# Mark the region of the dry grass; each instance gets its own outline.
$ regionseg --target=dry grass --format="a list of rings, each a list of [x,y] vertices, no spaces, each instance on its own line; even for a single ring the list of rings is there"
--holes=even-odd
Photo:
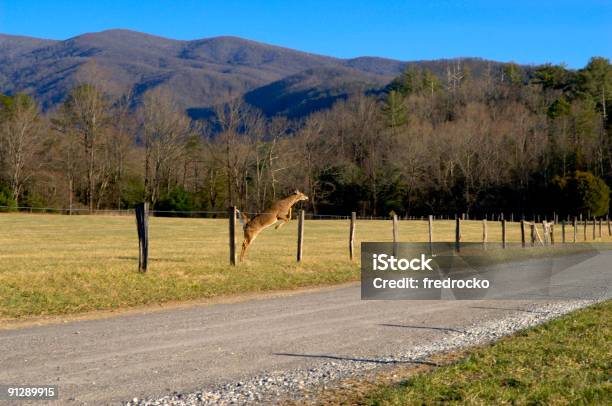
[[[199,299],[231,294],[334,284],[359,279],[358,260],[351,264],[348,258],[348,220],[305,221],[304,261],[298,265],[295,261],[297,222],[293,221],[279,230],[267,229],[252,245],[248,260],[235,268],[228,266],[227,220],[166,218],[150,218],[150,271],[145,275],[137,273],[138,247],[134,218],[117,216],[72,216],[1,213],[0,221],[0,318],[22,318],[26,316],[78,313],[92,310],[121,308],[154,303]],[[357,223],[356,234],[357,259],[360,241],[392,241],[391,221],[364,220]],[[400,241],[414,242],[427,240],[427,221],[400,221]],[[436,221],[434,235],[435,241],[452,241],[454,237],[454,221]],[[482,234],[482,222],[466,221],[463,226],[463,241],[480,241]],[[501,236],[500,224],[489,222],[489,241],[499,241]],[[520,241],[519,223],[509,224],[509,241]]]

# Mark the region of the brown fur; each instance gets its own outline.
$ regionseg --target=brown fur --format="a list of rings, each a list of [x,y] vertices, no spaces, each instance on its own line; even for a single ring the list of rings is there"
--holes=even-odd
[[[296,190],[293,194],[275,203],[263,213],[257,215],[249,220],[247,216],[242,212],[242,216],[245,222],[244,229],[244,239],[240,258],[241,262],[245,256],[249,246],[252,243],[262,230],[274,224],[279,220],[283,221],[277,225],[275,229],[279,228],[291,219],[292,206],[299,201],[309,199],[305,194]]]

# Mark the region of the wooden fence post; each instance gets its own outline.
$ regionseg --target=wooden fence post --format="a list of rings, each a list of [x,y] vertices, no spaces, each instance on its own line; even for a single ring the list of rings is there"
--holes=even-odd
[[[585,219],[583,223],[583,229],[584,241],[587,241],[587,220]]]
[[[356,212],[352,212],[351,215],[350,223],[349,238],[349,252],[350,260],[353,261],[354,255],[354,241],[356,217]]]
[[[488,237],[488,229],[487,220],[483,220],[482,222],[483,226],[483,244],[485,248],[486,248]]]
[[[612,227],[611,222],[608,214],[606,217],[607,224],[609,237],[610,236],[612,236]]]
[[[235,206],[231,206],[228,211],[229,219],[229,257],[230,265],[235,266],[236,264],[236,247],[235,240],[236,218],[237,210]]]
[[[456,224],[455,241],[456,245],[455,247],[457,252],[461,251],[460,250],[461,232],[461,221],[458,215],[456,219]]]
[[[297,262],[301,262],[303,255],[303,244],[304,228],[305,212],[302,208],[299,213],[298,222],[298,231],[297,254]]]
[[[521,239],[521,243],[523,248],[526,246],[525,229],[525,221],[523,218],[520,222]]]
[[[149,205],[147,201],[136,205],[135,210],[139,243],[139,272],[146,272],[148,263],[148,223]]]
[[[562,243],[565,244],[566,242],[566,224],[565,220],[563,220],[561,221],[562,235]]]
[[[592,218],[592,237],[594,241],[596,238],[596,222],[595,218]]]
[[[554,222],[551,224],[549,224],[550,228],[549,227],[550,233],[550,243],[551,245],[555,245],[555,241],[554,230],[555,224]]]
[[[392,213],[392,224],[393,244],[393,256],[397,257],[397,243],[399,239],[398,234],[398,219],[397,215],[393,212]]]
[[[573,221],[573,243],[576,243],[577,241],[577,226],[578,228],[577,218],[578,217],[574,216]]]
[[[429,244],[430,252],[432,252],[433,248],[433,216],[431,215],[429,215],[428,220],[428,224],[429,240]]]
[[[602,236],[602,219],[600,216],[598,224],[598,235],[601,240]]]
[[[536,223],[534,222],[532,222],[530,226],[531,230],[531,246],[535,246],[536,238],[536,232],[537,234],[536,227]]]
[[[393,238],[393,242],[396,243],[398,240],[398,219],[397,214],[393,214],[392,217]]]
[[[507,220],[503,219],[501,224],[502,226],[502,248],[505,249],[507,244],[507,232],[506,221]]]

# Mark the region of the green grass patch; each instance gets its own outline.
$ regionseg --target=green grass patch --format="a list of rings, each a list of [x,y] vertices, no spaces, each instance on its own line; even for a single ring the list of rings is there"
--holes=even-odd
[[[427,405],[450,404],[493,405],[609,405],[612,398],[612,301],[607,301],[503,339],[491,345],[471,351],[463,360],[412,377],[397,385],[379,388],[355,403],[370,405]]]

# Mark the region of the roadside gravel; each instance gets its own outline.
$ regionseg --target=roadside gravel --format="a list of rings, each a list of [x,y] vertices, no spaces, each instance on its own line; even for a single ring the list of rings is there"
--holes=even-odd
[[[187,393],[175,393],[156,399],[141,399],[135,398],[124,405],[220,405],[271,404],[280,403],[284,399],[300,399],[306,389],[324,385],[329,386],[340,380],[358,377],[383,366],[411,363],[417,364],[430,363],[428,359],[433,355],[457,350],[486,343],[516,332],[545,322],[570,312],[607,299],[607,296],[593,299],[542,303],[527,305],[519,310],[510,310],[507,315],[493,321],[474,323],[462,330],[458,329],[446,331],[443,336],[424,345],[403,348],[399,347],[395,353],[370,359],[366,357],[349,359],[329,357],[330,359],[313,368],[271,371],[255,376],[248,380],[223,384],[211,389]]]

